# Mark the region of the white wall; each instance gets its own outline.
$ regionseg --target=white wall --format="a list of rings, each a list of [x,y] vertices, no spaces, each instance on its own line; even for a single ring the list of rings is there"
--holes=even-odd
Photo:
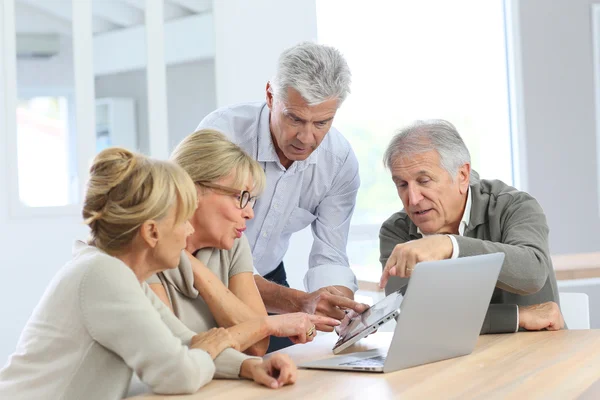
[[[174,148],[182,139],[194,131],[202,119],[216,108],[216,94],[214,60],[174,65],[167,67],[167,83],[169,136],[170,150]]]
[[[217,89],[217,103],[219,107],[240,102],[265,100],[265,85],[273,75],[280,52],[302,41],[317,41],[316,9],[315,0],[229,0],[225,1],[213,0],[213,21],[215,28],[215,58]]]
[[[600,242],[598,234],[600,226],[597,180],[596,131],[594,109],[594,85],[592,63],[591,8],[592,0],[528,0],[519,2],[525,115],[525,130],[527,146],[528,180],[528,191],[540,201],[546,213],[551,231],[550,244],[553,253],[568,253],[600,251]]]
[[[17,59],[17,84],[19,89],[24,88],[65,88],[74,89],[73,65],[72,44],[70,36],[60,36],[60,52],[55,56],[50,58],[22,59]]]

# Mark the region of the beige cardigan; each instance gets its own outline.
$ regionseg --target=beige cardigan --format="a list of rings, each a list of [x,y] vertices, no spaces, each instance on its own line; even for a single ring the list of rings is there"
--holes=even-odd
[[[57,273],[31,316],[22,333],[16,350],[0,373],[0,398],[13,400],[24,399],[121,399],[126,393],[133,371],[156,393],[193,393],[215,377],[237,378],[242,362],[250,357],[231,349],[225,351],[214,360],[204,351],[186,347],[194,333],[185,327],[152,292],[145,283],[140,284],[132,270],[121,261],[91,246],[78,241],[74,247],[74,258]]]

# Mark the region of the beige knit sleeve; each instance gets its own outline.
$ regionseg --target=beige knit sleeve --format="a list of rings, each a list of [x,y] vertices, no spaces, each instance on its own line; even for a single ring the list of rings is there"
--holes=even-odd
[[[133,369],[143,382],[149,385],[154,392],[164,394],[194,393],[213,378],[215,366],[209,354],[201,350],[187,348],[161,318],[162,316],[145,294],[132,270],[120,261],[109,256],[105,256],[98,262],[91,263],[81,281],[79,291],[79,302],[83,320],[86,328],[93,339],[101,345],[119,355],[129,367]]]

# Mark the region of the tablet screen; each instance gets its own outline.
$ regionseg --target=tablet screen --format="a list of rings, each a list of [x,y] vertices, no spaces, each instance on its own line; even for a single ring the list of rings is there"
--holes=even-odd
[[[340,330],[339,338],[335,346],[337,346],[360,334],[361,332],[375,324],[395,311],[398,310],[404,296],[398,291],[391,294],[362,313],[351,319],[345,318],[342,322]]]

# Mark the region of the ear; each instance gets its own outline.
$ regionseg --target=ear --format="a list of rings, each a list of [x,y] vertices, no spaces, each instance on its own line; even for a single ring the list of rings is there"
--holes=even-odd
[[[159,231],[157,222],[153,220],[146,220],[140,228],[140,235],[143,241],[148,244],[149,247],[154,248],[156,247],[158,242],[159,236]]]
[[[266,102],[269,109],[272,110],[273,104],[273,91],[270,82],[267,82],[266,87]]]
[[[459,168],[458,173],[458,177],[457,175],[459,186],[459,190],[461,194],[466,194],[468,190],[470,181],[470,176],[471,170],[470,163],[465,163]]]

